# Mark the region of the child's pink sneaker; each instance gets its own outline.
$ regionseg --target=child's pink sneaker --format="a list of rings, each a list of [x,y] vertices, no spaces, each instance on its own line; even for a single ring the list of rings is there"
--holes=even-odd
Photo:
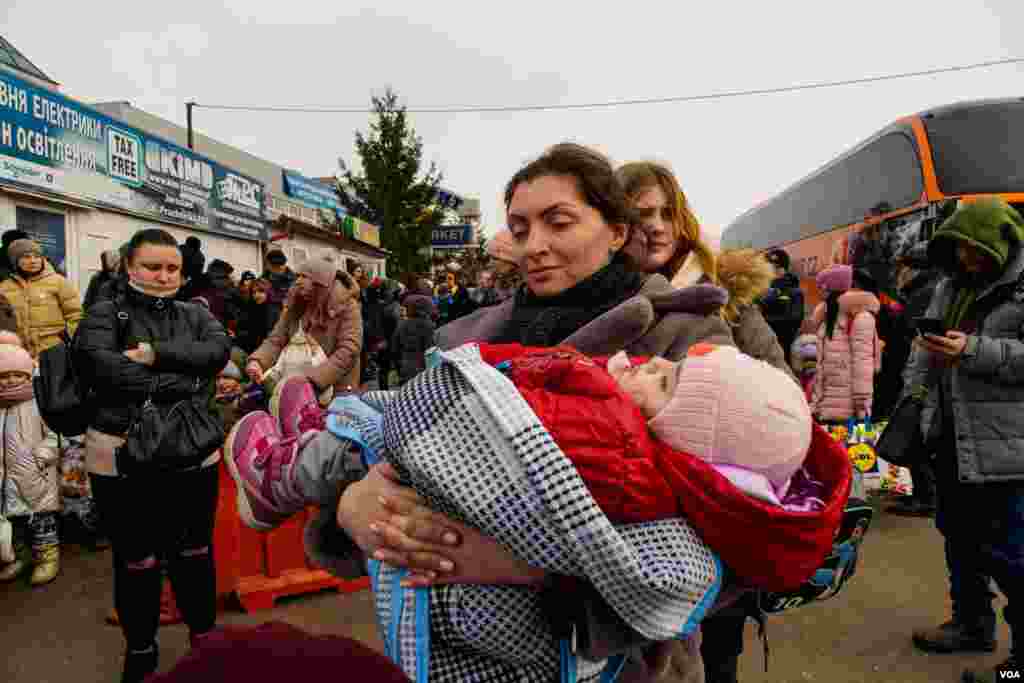
[[[280,433],[277,422],[272,416],[264,412],[251,412],[242,417],[229,434],[224,447],[224,455],[228,469],[236,483],[239,515],[250,528],[263,531],[274,529],[287,519],[304,508],[305,502],[293,480],[292,471],[297,452],[297,439],[284,439]]]
[[[270,402],[270,412],[278,420],[283,438],[294,438],[310,430],[323,431],[326,427],[326,411],[321,408],[312,385],[307,378],[300,376],[292,376],[278,383]]]

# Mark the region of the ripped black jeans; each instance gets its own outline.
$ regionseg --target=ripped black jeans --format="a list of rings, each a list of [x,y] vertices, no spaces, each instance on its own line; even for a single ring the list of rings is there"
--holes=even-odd
[[[216,587],[212,542],[218,494],[218,467],[212,467],[181,473],[125,477],[90,475],[94,495],[102,524],[112,543],[114,567],[114,601],[129,651],[143,651],[154,644],[159,622],[162,581],[161,565],[166,566],[178,607],[193,637],[214,628],[216,616]]]

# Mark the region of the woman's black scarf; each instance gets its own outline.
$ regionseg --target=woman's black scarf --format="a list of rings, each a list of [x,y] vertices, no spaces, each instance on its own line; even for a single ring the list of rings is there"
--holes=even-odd
[[[536,297],[524,286],[517,291],[514,306],[508,321],[493,342],[498,343],[519,343],[530,346],[548,347],[556,345],[601,315],[636,294],[645,282],[645,276],[632,268],[621,255],[616,255],[610,263],[587,279],[580,282],[562,293],[549,297]]]

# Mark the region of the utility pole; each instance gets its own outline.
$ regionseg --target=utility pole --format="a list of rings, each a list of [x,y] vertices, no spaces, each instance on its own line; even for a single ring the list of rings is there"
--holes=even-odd
[[[186,103],[187,131],[187,143],[190,150],[194,150],[193,141],[193,108],[195,105],[195,101],[190,101]]]

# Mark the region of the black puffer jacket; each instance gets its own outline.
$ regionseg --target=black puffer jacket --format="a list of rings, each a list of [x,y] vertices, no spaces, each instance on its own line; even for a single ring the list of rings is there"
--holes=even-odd
[[[114,435],[124,435],[157,379],[153,399],[157,405],[169,407],[190,396],[208,397],[213,381],[229,360],[231,343],[222,326],[201,306],[151,297],[127,287],[125,293],[113,301],[104,301],[94,305],[79,325],[75,340],[74,361],[81,372],[84,385],[96,393],[96,413],[91,426],[98,431]],[[143,342],[151,343],[157,361],[150,367],[129,360],[122,352]],[[119,320],[120,313],[127,320]]]

